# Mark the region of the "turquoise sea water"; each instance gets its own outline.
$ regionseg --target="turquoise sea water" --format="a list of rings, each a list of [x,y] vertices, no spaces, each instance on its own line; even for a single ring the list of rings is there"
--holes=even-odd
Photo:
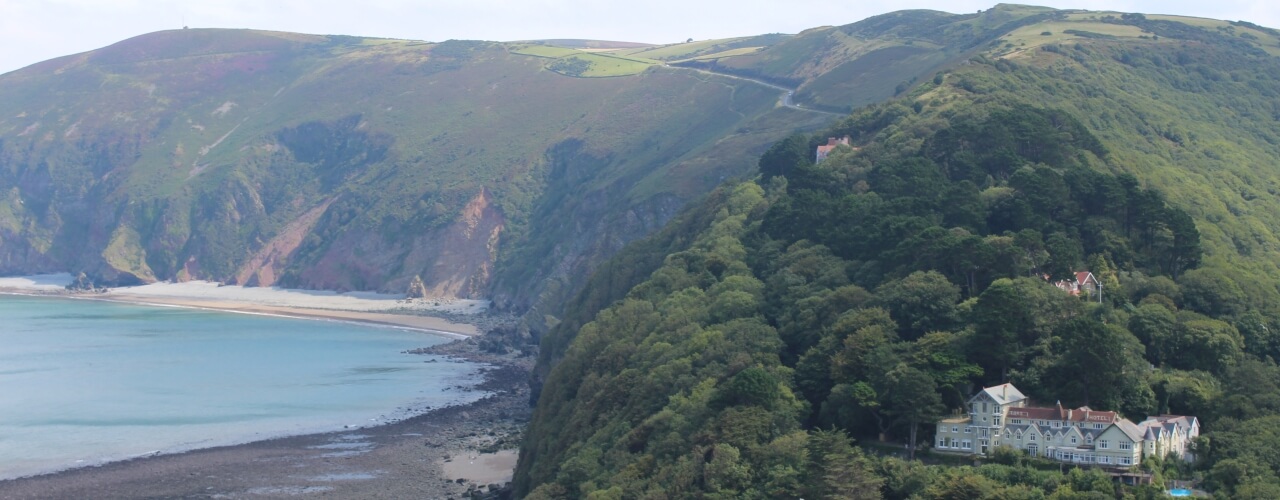
[[[448,341],[442,338],[418,332],[341,323],[81,300],[0,295],[0,479],[150,454],[245,442],[283,435],[342,429],[346,425],[364,426],[406,415],[402,409],[432,407],[474,400],[483,394],[448,388],[478,382],[478,365],[401,352]]]

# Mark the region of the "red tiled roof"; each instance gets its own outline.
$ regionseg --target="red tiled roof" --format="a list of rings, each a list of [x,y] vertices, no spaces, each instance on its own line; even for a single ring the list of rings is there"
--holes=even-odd
[[[1119,420],[1119,416],[1115,412],[1090,410],[1086,406],[1072,410],[1059,407],[1044,408],[1038,407],[1030,407],[1026,408],[1010,408],[1008,414],[1008,418],[1021,418],[1039,420],[1051,420],[1081,422],[1109,423]]]

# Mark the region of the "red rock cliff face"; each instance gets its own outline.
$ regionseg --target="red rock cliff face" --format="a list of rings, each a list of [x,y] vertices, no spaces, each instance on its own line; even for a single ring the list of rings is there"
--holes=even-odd
[[[459,219],[439,232],[419,239],[413,250],[405,260],[406,267],[413,269],[421,267],[421,275],[427,288],[427,296],[434,297],[480,298],[485,292],[491,279],[500,237],[505,221],[501,212],[491,205],[491,196],[487,190],[483,190],[465,206]],[[396,282],[402,289],[413,276],[405,276]]]
[[[483,189],[466,204],[456,220],[449,224],[417,235],[400,234],[393,238],[387,238],[372,231],[350,230],[343,233],[329,246],[315,264],[300,272],[297,281],[288,284],[308,288],[338,290],[365,290],[375,287],[384,292],[403,293],[414,276],[421,276],[426,286],[428,297],[455,298],[484,298],[491,279],[501,234],[506,223],[502,212],[492,205],[492,195]]]
[[[288,258],[293,255],[306,236],[315,226],[319,219],[335,199],[329,199],[320,205],[306,212],[300,217],[289,224],[275,237],[256,253],[238,270],[234,284],[267,287],[275,285],[288,263]],[[189,265],[184,271],[190,271]]]

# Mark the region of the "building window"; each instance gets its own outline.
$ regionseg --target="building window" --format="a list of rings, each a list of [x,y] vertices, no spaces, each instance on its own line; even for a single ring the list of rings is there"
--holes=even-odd
[[[966,426],[964,429],[964,433],[972,433],[972,427],[970,426]]]
[[[1031,441],[1036,441],[1036,439],[1037,439],[1035,434],[1030,434],[1028,438]]]
[[[1093,439],[1092,435],[1088,435],[1090,436],[1086,436],[1086,444],[1093,444]]]
[[[1072,436],[1070,439],[1071,444],[1076,444],[1077,442],[1077,438],[1076,436]]]
[[[1106,440],[1099,440],[1098,443],[1098,448],[1101,449],[1107,449],[1108,447],[1108,441]]]
[[[1037,445],[1033,444],[1029,445],[1027,449],[1029,456],[1033,457],[1037,457],[1038,449]]]
[[[1022,424],[1021,419],[1012,419],[1011,418],[1010,423],[1014,425],[1018,425]]]
[[[1102,429],[1104,428],[1104,424],[1100,423],[1095,423],[1094,425],[1094,429]]]
[[[953,426],[951,430],[951,432],[956,433],[960,432],[958,426]]]
[[[1132,447],[1132,443],[1128,442],[1123,442],[1122,440],[1119,445],[1119,449],[1124,450],[1130,450]]]
[[[971,449],[972,447],[972,442],[969,440],[966,440],[962,441],[962,448],[967,449]]]
[[[994,417],[993,420],[993,425],[997,426],[1001,425],[1001,418],[999,417]]]
[[[993,405],[992,413],[995,414],[1001,414],[1000,407],[1000,405],[996,404],[997,405]]]
[[[941,448],[947,448],[945,439],[941,438],[940,438],[938,442],[938,447]]]
[[[982,411],[985,412],[987,411],[988,405],[986,402],[983,402],[982,405]]]
[[[1052,427],[1055,428],[1060,428],[1061,424],[1062,423],[1058,421],[1054,421],[1052,424]]]
[[[1125,457],[1121,457],[1120,460],[1120,464],[1123,465],[1131,465],[1132,462],[1131,458]]]
[[[1098,462],[1104,464],[1109,464],[1110,462],[1110,457],[1104,456],[1099,456],[1098,458]]]

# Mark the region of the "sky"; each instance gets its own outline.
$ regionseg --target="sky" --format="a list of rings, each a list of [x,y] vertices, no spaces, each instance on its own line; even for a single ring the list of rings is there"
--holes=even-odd
[[[48,59],[95,49],[141,34],[187,26],[194,28],[241,28],[438,41],[450,39],[478,39],[502,41],[556,38],[579,38],[643,42],[655,44],[770,33],[794,33],[816,26],[848,24],[875,15],[900,9],[932,9],[962,14],[992,7],[996,0],[905,0],[894,2],[870,2],[859,0],[648,0],[628,2],[593,0],[0,0],[0,74]],[[1099,0],[1023,1],[1051,7],[1185,15],[1252,22],[1280,28],[1280,3],[1273,0]]]

